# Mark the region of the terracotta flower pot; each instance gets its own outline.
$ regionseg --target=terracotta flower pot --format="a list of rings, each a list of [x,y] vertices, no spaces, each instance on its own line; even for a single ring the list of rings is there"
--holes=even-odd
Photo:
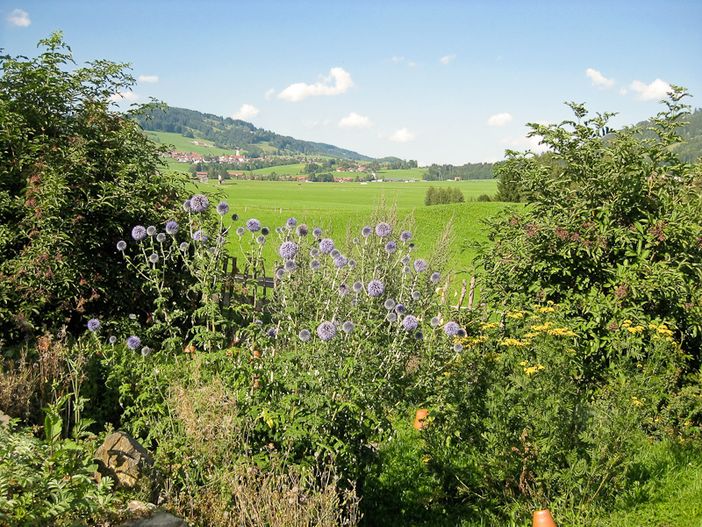
[[[425,422],[429,414],[429,410],[424,408],[418,409],[416,411],[413,427],[418,430],[422,430],[425,426]]]
[[[533,527],[557,527],[548,509],[534,511],[533,516]]]

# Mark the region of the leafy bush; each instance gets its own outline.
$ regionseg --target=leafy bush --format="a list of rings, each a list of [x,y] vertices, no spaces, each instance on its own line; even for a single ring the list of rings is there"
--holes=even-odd
[[[431,205],[455,203],[463,203],[465,200],[463,193],[457,188],[436,188],[432,186],[427,189],[424,201],[425,205]]]
[[[0,180],[0,331],[6,344],[46,331],[51,332],[66,323],[72,331],[81,326],[91,313],[120,314],[139,309],[146,299],[139,289],[122,287],[133,277],[115,259],[115,246],[123,225],[138,223],[148,225],[165,219],[164,213],[177,199],[181,181],[159,170],[163,165],[159,155],[163,149],[147,139],[138,125],[130,118],[138,109],[124,114],[112,110],[110,97],[129,88],[135,80],[125,72],[125,65],[98,60],[81,67],[74,67],[72,54],[58,33],[39,43],[46,49],[36,58],[1,56],[0,61],[0,171],[4,175]]]

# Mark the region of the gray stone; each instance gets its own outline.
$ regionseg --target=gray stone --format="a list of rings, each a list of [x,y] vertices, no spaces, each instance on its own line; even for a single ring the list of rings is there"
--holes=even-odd
[[[121,527],[188,527],[188,524],[184,520],[166,512],[160,511],[153,514],[151,517],[134,520],[122,524]]]
[[[153,465],[153,459],[146,449],[127,433],[123,432],[116,432],[108,436],[95,453],[94,458],[98,465],[101,476],[109,476],[120,486],[130,488],[134,486],[144,473],[145,469]]]

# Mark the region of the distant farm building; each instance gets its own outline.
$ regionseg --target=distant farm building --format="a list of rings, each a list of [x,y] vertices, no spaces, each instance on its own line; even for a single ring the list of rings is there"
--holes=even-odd
[[[199,171],[195,173],[196,178],[202,183],[206,183],[208,180],[209,176],[208,172],[204,171]]]

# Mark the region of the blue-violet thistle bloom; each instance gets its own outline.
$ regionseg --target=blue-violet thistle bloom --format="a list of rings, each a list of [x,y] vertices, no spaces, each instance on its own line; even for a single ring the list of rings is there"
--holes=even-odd
[[[418,259],[414,261],[414,268],[416,272],[420,273],[425,271],[428,267],[428,265],[426,261],[422,259]]]
[[[334,323],[327,321],[323,321],[325,322],[320,323],[317,329],[317,334],[322,341],[328,341],[332,339],[336,334],[336,327]]]
[[[122,252],[123,251],[126,249],[127,245],[127,244],[124,240],[120,240],[117,244],[116,246],[118,251]]]
[[[465,329],[461,328],[457,333],[456,336],[462,338],[467,336],[467,331],[466,333]]]
[[[283,259],[288,260],[292,260],[298,254],[299,246],[295,242],[289,241],[285,241],[280,245],[279,250],[279,254]]]
[[[183,202],[182,207],[185,212],[191,212],[192,210],[191,205],[191,201],[192,200],[188,199]]]
[[[190,206],[193,211],[197,213],[204,212],[208,208],[209,204],[209,200],[205,195],[201,194],[197,194],[190,198]]]
[[[109,337],[108,342],[112,345],[114,345],[117,341],[117,337],[113,335]]]
[[[137,336],[129,336],[127,340],[127,347],[130,349],[135,350],[141,346],[141,339]]]
[[[406,310],[405,306],[403,304],[399,303],[395,306],[395,311],[399,314],[401,314],[405,312]]]
[[[372,297],[378,297],[382,295],[384,291],[384,284],[380,280],[374,279],[368,283],[367,288],[368,295]]]
[[[306,329],[302,329],[298,334],[299,339],[303,342],[307,342],[310,340],[311,336],[311,332]]]
[[[365,238],[367,238],[372,232],[372,228],[369,226],[364,226],[361,231],[362,236]]]
[[[453,350],[456,352],[461,352],[463,349],[463,345],[459,343],[457,343],[453,346]]]
[[[439,317],[434,316],[430,321],[430,325],[433,327],[437,327],[440,323],[440,321]]]
[[[410,240],[412,237],[412,233],[409,231],[402,231],[400,238],[402,242],[406,242]]]
[[[315,257],[317,257],[320,253],[319,249],[315,247],[312,247],[309,252],[310,256]]]
[[[235,232],[236,232],[237,235],[241,237],[242,236],[244,235],[245,231],[244,227],[238,227]]]
[[[246,228],[251,232],[256,232],[260,230],[261,226],[260,221],[254,218],[252,218],[246,221]]]
[[[445,324],[443,329],[446,334],[447,335],[452,337],[457,335],[459,330],[461,329],[459,325],[455,322],[454,321],[450,321]]]
[[[338,288],[338,292],[340,296],[344,296],[348,293],[348,289],[347,285],[342,283],[343,284],[340,284]]]
[[[354,328],[354,325],[352,321],[345,321],[342,326],[342,330],[347,334],[352,332]]]
[[[148,258],[149,260],[152,264],[156,264],[159,260],[159,255],[156,253],[151,253]]]
[[[392,231],[392,227],[387,223],[385,222],[381,222],[376,225],[375,230],[376,235],[382,238],[382,237],[386,237],[390,235]]]
[[[181,243],[179,246],[179,250],[183,252],[185,252],[188,250],[189,246],[190,245],[186,242],[181,242]]]
[[[389,254],[393,254],[397,249],[397,245],[394,241],[390,241],[384,246],[385,251]]]
[[[156,234],[157,230],[155,226],[149,226],[146,230],[148,236],[153,236]]]
[[[217,205],[216,209],[218,214],[222,216],[226,215],[227,214],[229,210],[229,206],[227,202],[223,201]]]
[[[397,319],[397,314],[391,311],[387,314],[386,319],[390,322],[395,322]]]
[[[131,233],[132,238],[136,241],[140,241],[144,239],[147,235],[147,233],[146,228],[140,225],[136,225],[132,230]]]
[[[91,332],[95,332],[96,331],[100,328],[101,324],[99,320],[95,318],[91,319],[87,322],[87,327]]]
[[[195,241],[199,241],[203,242],[207,240],[208,238],[204,231],[200,229],[200,230],[195,231],[192,236]]]
[[[417,291],[412,291],[411,296],[411,297],[414,301],[418,301],[421,297],[421,293]]]
[[[335,248],[329,254],[332,258],[336,258],[337,257],[341,254],[339,250]]]
[[[393,298],[389,298],[385,300],[384,305],[385,309],[389,311],[395,308],[396,303]]]
[[[440,273],[438,272],[433,272],[430,277],[430,281],[433,283],[438,283],[440,279]]]
[[[141,353],[142,357],[146,357],[151,354],[152,351],[150,347],[145,346],[141,349]]]
[[[291,272],[296,269],[297,266],[293,260],[287,260],[284,265],[285,270],[289,272]]]
[[[308,232],[308,226],[305,224],[301,224],[297,227],[296,231],[297,235],[302,237],[307,236]]]
[[[353,285],[353,290],[357,293],[358,293],[363,290],[363,285],[360,281],[356,281]]]
[[[285,270],[282,268],[278,268],[276,271],[275,275],[278,280],[280,280],[284,277],[285,273]]]
[[[164,233],[158,233],[156,237],[157,241],[157,242],[161,243],[165,242],[166,238],[166,234]]]
[[[321,264],[320,263],[318,260],[312,260],[310,263],[310,268],[313,270],[317,270],[319,269]]]
[[[412,315],[407,315],[402,321],[402,325],[405,330],[407,331],[411,331],[415,330],[418,326],[418,319]]]
[[[322,229],[318,227],[315,227],[313,230],[313,235],[317,238],[319,238],[322,234]]]
[[[328,254],[332,252],[334,249],[334,244],[333,240],[329,238],[325,238],[320,241],[319,246],[320,251],[324,254]]]
[[[355,269],[357,265],[357,262],[353,259],[349,259],[348,264],[351,269]]]
[[[289,228],[291,228],[297,225],[297,219],[293,217],[289,217],[286,222],[286,226]]]
[[[344,267],[348,264],[348,260],[345,256],[341,255],[339,255],[335,258],[334,259],[334,263],[335,267],[340,269]]]
[[[177,222],[173,220],[171,220],[166,223],[165,230],[167,234],[172,235],[176,234],[177,232],[179,227]]]

